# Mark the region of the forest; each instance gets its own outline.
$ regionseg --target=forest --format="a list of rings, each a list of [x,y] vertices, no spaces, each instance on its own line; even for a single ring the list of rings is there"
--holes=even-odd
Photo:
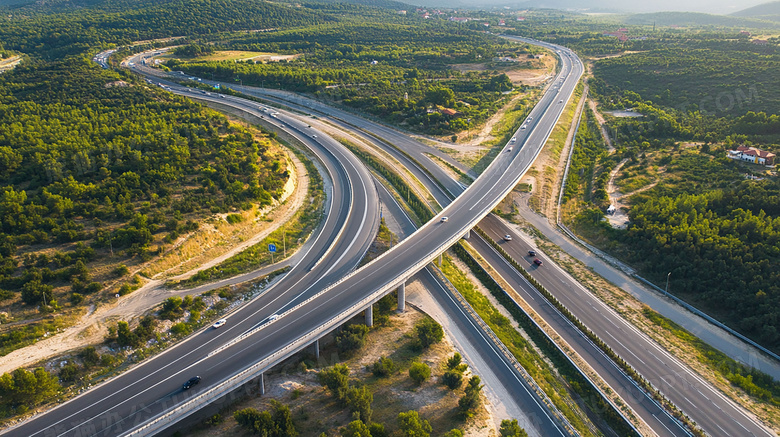
[[[670,291],[771,349],[780,350],[780,291],[777,280],[780,269],[780,206],[780,182],[770,169],[726,159],[726,151],[744,143],[777,153],[780,124],[777,114],[780,102],[769,90],[779,87],[780,75],[773,69],[778,63],[776,47],[757,46],[728,32],[699,34],[692,32],[664,40],[644,42],[649,50],[596,61],[590,90],[604,109],[631,109],[641,117],[607,117],[607,128],[617,149],[613,155],[603,155],[592,139],[595,127],[583,122],[572,166],[576,174],[569,176],[567,197],[581,199],[586,205],[574,221],[578,229],[598,244],[632,263],[641,273],[662,286],[668,275]],[[657,185],[630,198],[628,229],[613,229],[602,219],[608,202],[604,188],[607,174],[620,160],[626,160],[621,175],[645,175],[646,183],[656,179]],[[746,179],[746,173],[759,179]]]
[[[293,61],[263,63],[219,61],[169,61],[166,67],[196,75],[260,86],[314,93],[320,97],[363,111],[412,130],[437,135],[459,132],[482,122],[506,101],[505,93],[514,87],[506,75],[496,70],[462,73],[452,69],[453,64],[487,62],[498,54],[528,59],[528,55],[536,52],[528,47],[496,40],[480,34],[455,28],[445,23],[410,25],[378,23],[339,23],[278,32],[241,35],[219,45],[227,49],[302,55]],[[453,116],[440,113],[439,108],[455,109],[459,114]]]
[[[254,29],[285,28],[331,22],[336,19],[318,11],[301,8],[294,9],[280,4],[242,0],[218,1],[202,0],[166,0],[158,1],[144,0],[138,1],[121,0],[117,1],[98,1],[82,7],[34,4],[23,8],[9,8],[0,15],[0,38],[6,50],[14,50],[45,59],[52,59],[82,53],[113,44],[120,45],[148,39],[218,33]]]
[[[68,300],[74,305],[104,289],[89,269],[94,260],[115,253],[117,263],[137,257],[147,259],[183,234],[198,228],[197,217],[253,204],[268,205],[275,199],[289,176],[285,165],[267,151],[267,143],[256,141],[250,134],[231,124],[222,116],[182,98],[167,94],[125,73],[103,70],[84,57],[36,66],[21,67],[0,76],[0,170],[0,301],[5,306],[20,301],[33,307],[45,302],[40,311],[55,311]],[[120,277],[127,274],[126,268],[114,274]]]

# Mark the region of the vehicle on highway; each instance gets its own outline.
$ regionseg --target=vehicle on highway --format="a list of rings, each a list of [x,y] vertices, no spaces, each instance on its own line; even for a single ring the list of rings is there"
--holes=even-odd
[[[526,129],[526,125],[524,125],[522,126],[521,127],[522,130]]]
[[[274,314],[270,316],[268,320],[271,321],[277,320],[280,316],[278,314]]]
[[[448,217],[446,216],[442,217],[441,216],[440,222],[442,222],[443,223],[448,221]]]
[[[318,135],[314,134],[313,133],[312,138],[317,138],[317,136]]]
[[[511,146],[507,148],[507,152],[512,152],[513,148]]]
[[[219,328],[225,325],[226,323],[226,319],[220,319],[211,326],[214,328]]]
[[[510,141],[510,142],[514,142],[516,141],[516,137],[512,137]]]
[[[533,262],[535,265],[540,266],[543,264],[541,260],[537,258],[535,258]]]
[[[536,256],[536,252],[533,250],[529,250],[528,253],[529,256]]]
[[[504,235],[503,240],[506,241],[512,241],[513,239],[513,237],[511,235],[507,234],[508,235]]]
[[[198,384],[201,380],[201,376],[197,376],[190,378],[188,381],[183,384],[182,388],[183,390],[187,390]]]
[[[563,103],[563,100],[559,100],[558,104],[559,103]]]

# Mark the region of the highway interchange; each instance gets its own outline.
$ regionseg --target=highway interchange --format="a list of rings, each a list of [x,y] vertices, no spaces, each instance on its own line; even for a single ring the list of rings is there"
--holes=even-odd
[[[10,431],[8,435],[118,435],[193,394],[179,392],[180,383],[195,373],[205,377],[203,385],[220,381],[312,331],[320,321],[351,317],[344,302],[355,302],[393,290],[468,231],[511,190],[536,157],[581,75],[582,66],[573,54],[558,46],[551,49],[563,51],[560,88],[548,91],[531,113],[528,129],[516,132],[516,141],[508,145],[475,183],[451,202],[450,197],[463,191],[463,186],[452,179],[425,155],[433,150],[389,128],[351,116],[348,124],[364,129],[396,146],[384,148],[419,177],[445,210],[439,216],[371,264],[349,275],[371,242],[378,219],[377,193],[365,168],[328,135],[316,134],[303,122],[280,111],[274,123],[309,146],[328,170],[334,186],[325,222],[315,237],[315,242],[309,253],[281,282],[230,317],[230,324],[223,331],[204,331],[159,356],[69,402]],[[772,435],[658,346],[629,325],[562,272],[546,261],[543,269],[528,269],[587,325],[711,435]],[[684,435],[681,429],[673,430],[676,424],[634,390],[616,368],[604,362],[596,351],[586,352],[587,342],[571,330],[569,343],[581,344],[583,356],[592,355],[602,375],[622,395],[659,435]],[[491,249],[476,237],[471,242],[516,290],[527,293],[526,301],[542,304],[542,299],[496,257],[485,256]],[[166,83],[172,92],[231,106],[268,117],[269,112],[246,100],[214,95]],[[257,333],[211,357],[207,352],[238,334],[262,324]],[[504,223],[490,216],[479,225],[497,239],[511,232]],[[524,260],[525,247],[504,242],[505,249],[519,261]],[[405,156],[412,156],[450,192],[446,193]],[[543,436],[560,430],[551,422],[535,424]],[[292,308],[286,315],[270,324],[267,317]],[[450,218],[446,224],[438,220],[442,215]]]

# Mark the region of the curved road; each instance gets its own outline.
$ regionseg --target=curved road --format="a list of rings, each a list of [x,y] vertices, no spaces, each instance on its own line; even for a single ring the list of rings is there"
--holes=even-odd
[[[218,330],[208,328],[157,356],[57,407],[3,432],[15,436],[63,436],[118,435],[200,391],[231,376],[263,356],[287,344],[289,339],[273,330],[272,336],[254,335],[219,354],[211,355],[211,351],[231,343],[232,339],[263,324],[277,327],[281,320],[269,324],[269,316],[280,313],[309,297],[350,272],[355,268],[374,239],[379,219],[378,197],[370,175],[359,161],[335,141],[324,135],[315,139],[305,133],[307,128],[295,119],[279,113],[274,119],[290,134],[297,137],[308,146],[328,170],[333,182],[333,188],[326,211],[326,219],[300,262],[280,281],[257,298],[229,316],[227,326]],[[257,104],[248,100],[233,98],[225,99],[214,96],[220,103],[260,115]],[[181,384],[195,374],[204,379],[195,389],[185,392],[181,391]],[[199,94],[190,96],[201,98],[209,96]]]

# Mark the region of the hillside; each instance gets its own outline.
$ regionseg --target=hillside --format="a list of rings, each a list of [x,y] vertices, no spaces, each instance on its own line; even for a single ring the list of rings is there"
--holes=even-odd
[[[693,12],[658,12],[630,15],[624,20],[625,24],[636,25],[647,25],[666,26],[676,26],[685,27],[706,26],[740,28],[748,28],[759,29],[776,28],[779,24],[757,19],[732,16],[716,15]]]
[[[81,52],[105,44],[126,44],[133,41],[184,35],[198,35],[243,30],[282,28],[321,24],[337,21],[337,19],[318,11],[302,7],[293,9],[291,6],[246,0],[230,0],[220,3],[201,0],[172,0],[131,2],[109,0],[89,3],[55,3],[48,7],[30,6],[10,10],[0,18],[0,39],[6,49],[39,55],[44,53],[48,57],[58,57]],[[49,15],[58,11],[62,12],[55,15]]]
[[[758,19],[776,21],[780,21],[780,1],[771,2],[762,4],[733,13],[732,16]]]

